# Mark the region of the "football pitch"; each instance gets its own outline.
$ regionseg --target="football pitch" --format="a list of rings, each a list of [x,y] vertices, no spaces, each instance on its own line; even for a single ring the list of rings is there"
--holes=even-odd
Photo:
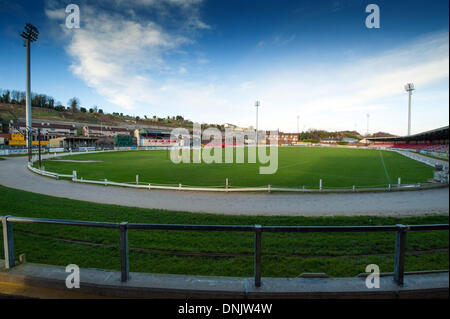
[[[278,147],[278,168],[275,174],[265,175],[259,173],[259,168],[269,164],[253,163],[247,163],[248,149],[245,149],[245,163],[239,163],[183,163],[175,164],[170,159],[169,151],[162,150],[111,152],[105,153],[83,154],[61,157],[65,161],[47,160],[43,162],[46,170],[62,174],[71,174],[76,169],[78,178],[97,180],[107,179],[114,182],[131,183],[136,183],[136,175],[139,175],[139,182],[166,185],[172,185],[218,187],[223,187],[227,177],[231,187],[252,187],[265,186],[299,188],[303,187],[316,188],[320,185],[318,180],[322,179],[324,188],[352,187],[353,185],[361,187],[384,187],[388,184],[396,184],[399,176],[404,184],[422,183],[433,177],[433,168],[424,164],[408,158],[391,151],[322,147]],[[65,162],[71,159],[75,162]]]

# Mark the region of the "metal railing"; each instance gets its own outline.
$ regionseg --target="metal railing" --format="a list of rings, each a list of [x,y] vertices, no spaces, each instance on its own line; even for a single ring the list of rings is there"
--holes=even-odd
[[[184,185],[180,183],[176,185],[147,183],[139,180],[139,175],[136,175],[136,182],[129,182],[127,183],[110,181],[108,179],[94,180],[85,179],[77,176],[77,171],[73,171],[72,174],[61,174],[32,167],[32,163],[28,163],[27,167],[31,171],[37,174],[57,179],[64,178],[70,178],[74,183],[96,184],[106,186],[115,186],[140,189],[155,190],[193,191],[210,192],[269,192],[298,192],[302,193],[321,192],[361,192],[368,191],[373,192],[375,191],[380,192],[406,190],[439,188],[445,186],[449,183],[442,183],[432,182],[409,184],[385,184],[361,186],[356,185],[344,187],[324,187],[323,180],[319,180],[318,187],[278,187],[273,185],[261,186],[252,186],[246,187],[230,186],[226,178],[222,186],[200,186]]]
[[[181,231],[217,231],[250,232],[254,232],[254,283],[257,288],[261,286],[261,255],[262,232],[396,232],[394,259],[394,281],[399,285],[403,285],[404,279],[404,271],[406,244],[406,234],[410,231],[424,231],[449,230],[449,224],[417,225],[404,225],[400,224],[396,225],[378,226],[287,226],[235,225],[191,225],[169,224],[140,224],[124,222],[120,223],[82,221],[6,216],[1,217],[3,228],[5,267],[8,269],[15,266],[13,229],[13,223],[28,223],[73,226],[105,228],[114,228],[119,230],[120,236],[121,276],[121,281],[125,282],[129,280],[129,255],[128,230],[158,230]]]

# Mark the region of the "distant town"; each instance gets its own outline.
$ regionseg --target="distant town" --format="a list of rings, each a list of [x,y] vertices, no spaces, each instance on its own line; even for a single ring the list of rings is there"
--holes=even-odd
[[[81,107],[78,99],[74,98],[69,101],[69,107],[63,107],[60,102],[55,104],[53,98],[43,95],[35,94],[32,100],[33,124],[32,141],[34,147],[40,146],[46,148],[62,148],[67,149],[90,148],[139,147],[166,146],[178,145],[179,141],[170,139],[170,130],[175,127],[182,127],[192,130],[193,121],[186,119],[180,115],[163,118],[155,116],[147,117],[132,116],[117,112],[107,113],[97,106],[90,108]],[[23,92],[4,90],[0,97],[0,147],[24,148],[26,144],[25,138],[26,132],[25,110]],[[356,131],[347,131],[331,132],[311,128],[307,131],[297,132],[278,132],[278,145],[289,145],[305,143],[322,143],[342,145],[366,145],[366,142],[361,143],[365,136]],[[254,130],[253,126],[247,127],[239,127],[231,123],[213,124],[201,123],[202,127],[215,127],[222,130],[229,129],[240,131]],[[261,130],[261,144],[268,143],[268,132]],[[389,137],[394,135],[382,132],[369,135],[372,137]]]

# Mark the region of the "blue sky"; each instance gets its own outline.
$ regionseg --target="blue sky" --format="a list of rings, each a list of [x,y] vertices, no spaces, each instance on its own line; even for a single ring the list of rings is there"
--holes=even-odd
[[[407,126],[407,96],[403,89],[405,83],[414,82],[417,88],[413,97],[413,133],[448,125],[449,91],[448,1],[363,1],[357,0],[285,1],[187,0],[15,1],[0,0],[0,88],[24,89],[24,65],[25,51],[17,34],[27,21],[37,25],[41,32],[39,41],[32,46],[32,91],[49,94],[64,104],[76,95],[86,107],[97,105],[106,111],[160,117],[180,115],[195,121],[210,123],[232,123],[243,126],[255,125],[254,100],[260,100],[260,128],[297,131],[297,116],[300,116],[300,130],[311,128],[333,130],[356,129],[362,133],[366,132],[366,114],[370,114],[370,132],[385,131],[405,135]],[[64,8],[71,2],[80,6],[80,29],[66,29]],[[376,3],[381,10],[379,30],[365,27],[366,5]]]

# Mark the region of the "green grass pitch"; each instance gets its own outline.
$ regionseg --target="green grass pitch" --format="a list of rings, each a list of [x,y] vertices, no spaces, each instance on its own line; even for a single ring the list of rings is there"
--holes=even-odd
[[[433,177],[433,168],[424,164],[408,158],[394,152],[362,149],[353,149],[318,147],[279,147],[278,171],[271,175],[259,175],[259,167],[266,164],[237,163],[231,164],[182,163],[176,164],[171,162],[168,151],[135,151],[74,155],[63,159],[84,160],[96,160],[101,162],[83,163],[44,161],[45,170],[65,174],[72,174],[73,169],[77,171],[77,176],[86,179],[101,180],[106,179],[117,182],[134,183],[138,173],[140,183],[147,183],[171,185],[212,186],[224,186],[227,177],[231,187],[250,187],[265,186],[269,184],[273,187],[318,187],[321,178],[325,187],[378,186],[384,186],[397,183],[399,176],[404,184],[424,182]]]

